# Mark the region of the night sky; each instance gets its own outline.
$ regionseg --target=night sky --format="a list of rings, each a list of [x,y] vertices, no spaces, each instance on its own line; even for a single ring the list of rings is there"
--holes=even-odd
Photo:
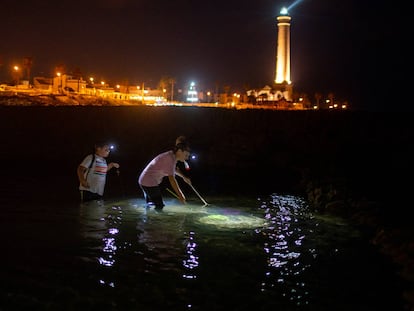
[[[217,86],[229,86],[238,91],[271,85],[274,79],[277,32],[276,19],[282,6],[290,7],[296,1],[244,0],[94,0],[26,1],[3,0],[0,9],[0,82],[7,82],[10,78],[10,67],[16,63],[21,63],[24,57],[33,57],[32,76],[53,76],[56,66],[63,64],[68,72],[79,69],[85,78],[92,76],[112,84],[120,83],[141,84],[156,87],[162,77],[174,77],[178,87],[185,88],[190,81],[195,81],[200,90],[213,89]],[[402,110],[411,108],[393,104],[392,108],[387,104],[399,96],[401,85],[396,88],[397,78],[388,74],[404,67],[401,52],[406,40],[402,19],[395,15],[388,15],[389,4],[376,1],[338,0],[303,0],[296,3],[289,11],[291,18],[291,77],[294,84],[294,91],[308,93],[312,99],[316,91],[325,94],[332,92],[339,98],[348,100],[356,109],[383,110]]]

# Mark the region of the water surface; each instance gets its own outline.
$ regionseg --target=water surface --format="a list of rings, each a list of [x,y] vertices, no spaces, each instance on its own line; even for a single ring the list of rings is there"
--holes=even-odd
[[[61,200],[25,202],[4,195],[1,222],[2,242],[2,289],[0,306],[2,310],[186,310],[402,310],[398,280],[391,267],[361,236],[359,232],[341,219],[314,215],[308,211],[306,201],[296,196],[272,194],[260,197],[227,197],[209,198],[209,206],[194,199],[183,207],[173,199],[167,199],[167,205],[162,212],[146,209],[142,198],[127,198],[81,204]]]

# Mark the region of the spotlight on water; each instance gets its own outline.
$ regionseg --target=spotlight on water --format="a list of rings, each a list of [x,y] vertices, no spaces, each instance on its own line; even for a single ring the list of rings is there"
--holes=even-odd
[[[253,216],[235,215],[227,215],[214,214],[210,215],[201,217],[198,221],[203,224],[212,225],[221,228],[253,228],[262,227],[266,225],[266,221],[258,217]]]

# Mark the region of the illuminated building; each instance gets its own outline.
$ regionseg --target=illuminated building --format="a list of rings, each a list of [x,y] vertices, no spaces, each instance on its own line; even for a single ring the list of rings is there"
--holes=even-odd
[[[275,85],[274,87],[276,91],[280,92],[287,101],[292,101],[292,84],[290,74],[290,23],[291,19],[286,8],[282,8],[280,14],[277,18],[278,35],[277,42],[276,68],[275,79]]]
[[[195,83],[193,82],[191,82],[190,87],[187,93],[187,97],[186,101],[191,103],[198,102],[198,95],[195,87]]]
[[[266,85],[262,88],[258,90],[255,89],[247,91],[247,96],[250,97],[255,98],[255,102],[262,105],[271,103],[275,105],[280,109],[288,108],[292,102],[293,88],[290,75],[290,25],[291,17],[287,15],[287,9],[282,7],[281,15],[277,17],[278,35],[277,40],[275,80],[273,81],[273,85]]]

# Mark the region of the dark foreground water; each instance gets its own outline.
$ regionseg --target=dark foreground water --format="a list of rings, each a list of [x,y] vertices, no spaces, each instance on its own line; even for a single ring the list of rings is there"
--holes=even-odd
[[[142,198],[127,198],[83,205],[63,200],[37,200],[32,202],[10,198],[3,192],[0,224],[2,237],[0,310],[403,310],[398,280],[391,266],[363,239],[357,231],[339,219],[317,216],[308,212],[306,202],[299,197],[274,194],[257,198],[227,197],[205,198],[210,204],[205,206],[195,197],[185,206],[179,204],[172,198],[167,198],[167,205],[162,212],[144,209]]]

